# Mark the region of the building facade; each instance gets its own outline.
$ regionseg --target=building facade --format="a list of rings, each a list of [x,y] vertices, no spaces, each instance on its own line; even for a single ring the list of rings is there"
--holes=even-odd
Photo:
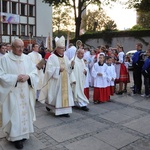
[[[33,39],[36,40],[40,40],[48,36],[49,34],[52,38],[52,8],[48,4],[42,3],[42,0],[0,0],[0,42],[10,42],[14,39],[19,37],[20,38],[24,40],[30,40],[30,43]]]

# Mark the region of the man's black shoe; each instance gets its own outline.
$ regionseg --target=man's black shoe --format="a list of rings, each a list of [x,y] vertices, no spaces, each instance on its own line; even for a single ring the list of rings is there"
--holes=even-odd
[[[117,95],[122,95],[123,93],[124,92],[120,91],[115,94]]]
[[[50,111],[50,108],[46,107],[46,110],[49,111]]]
[[[68,114],[62,114],[58,116],[62,117],[70,117],[70,115]]]
[[[80,108],[84,111],[89,111],[89,108],[88,108],[85,106]]]
[[[20,140],[23,142],[27,140],[28,139],[23,138],[25,139]]]
[[[16,148],[19,149],[23,149],[23,141],[21,140],[17,141],[14,142]]]

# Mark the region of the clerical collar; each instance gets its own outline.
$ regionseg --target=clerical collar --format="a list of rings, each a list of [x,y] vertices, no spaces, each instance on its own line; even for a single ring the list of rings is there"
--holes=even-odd
[[[111,66],[111,64],[106,64],[109,66]]]
[[[61,57],[61,55],[56,52],[56,51],[55,49],[54,54],[57,56],[63,58],[64,56],[63,54]]]
[[[99,66],[103,66],[103,64],[102,64],[99,62],[98,61]]]
[[[19,61],[17,60],[22,61],[23,61],[23,58],[24,54],[23,54],[20,56],[16,55],[11,51],[12,52],[8,53],[7,54],[9,57],[10,58],[15,61]],[[5,55],[6,55],[6,54],[5,54]]]

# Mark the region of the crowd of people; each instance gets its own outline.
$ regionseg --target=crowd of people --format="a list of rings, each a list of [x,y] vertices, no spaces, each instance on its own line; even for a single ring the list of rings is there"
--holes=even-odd
[[[24,140],[29,139],[29,133],[34,132],[33,123],[36,119],[35,106],[36,101],[38,101],[45,105],[46,110],[51,112],[56,116],[70,117],[69,113],[72,113],[72,107],[76,107],[84,111],[89,111],[89,87],[93,88],[93,100],[94,104],[98,104],[111,101],[110,97],[115,94],[120,95],[127,92],[127,85],[130,81],[129,73],[128,71],[129,57],[125,55],[123,47],[118,44],[115,49],[105,45],[98,46],[95,50],[91,50],[87,47],[84,47],[83,43],[80,40],[76,46],[70,43],[67,50],[65,44],[65,39],[63,36],[59,38],[55,38],[56,45],[55,50],[51,52],[47,50],[41,54],[39,52],[39,45],[36,43],[32,44],[32,50],[29,54],[24,51],[24,42],[20,39],[15,39],[12,43],[4,44],[5,43],[0,44],[0,117],[1,121],[0,124],[6,135],[7,140],[13,142],[17,149],[22,149]],[[150,97],[149,89],[150,81],[150,49],[146,50],[146,55],[148,56],[145,61],[144,53],[142,50],[142,44],[137,42],[136,47],[137,51],[133,56],[132,60],[133,66],[133,77],[134,81],[133,92],[135,94],[141,94],[142,80],[142,73],[144,77],[145,93],[141,96]],[[117,83],[119,88],[116,88]]]

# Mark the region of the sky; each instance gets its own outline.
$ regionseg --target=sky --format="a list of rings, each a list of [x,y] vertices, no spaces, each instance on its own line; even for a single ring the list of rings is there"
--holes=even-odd
[[[117,25],[117,28],[120,30],[124,30],[130,28],[132,28],[136,23],[136,11],[133,9],[127,9],[123,8],[123,6],[121,4],[115,3],[113,7],[114,8],[107,7],[109,6],[105,7],[104,8],[104,9],[109,17],[111,17],[112,21],[113,19]]]

